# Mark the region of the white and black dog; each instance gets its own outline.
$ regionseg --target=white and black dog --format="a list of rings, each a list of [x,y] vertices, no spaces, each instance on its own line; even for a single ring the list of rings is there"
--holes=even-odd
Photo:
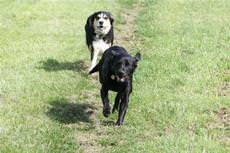
[[[94,68],[97,62],[97,57],[99,54],[103,54],[105,50],[112,46],[113,44],[114,35],[113,30],[113,22],[114,20],[110,12],[102,11],[98,11],[89,16],[86,23],[85,27],[86,37],[86,42],[89,49],[91,53],[91,61],[92,61],[90,69],[91,71],[93,67]]]

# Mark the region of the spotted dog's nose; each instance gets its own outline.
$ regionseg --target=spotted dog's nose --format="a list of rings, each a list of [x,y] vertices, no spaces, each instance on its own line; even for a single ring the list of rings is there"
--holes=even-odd
[[[103,25],[103,21],[99,21],[99,24],[102,25]]]

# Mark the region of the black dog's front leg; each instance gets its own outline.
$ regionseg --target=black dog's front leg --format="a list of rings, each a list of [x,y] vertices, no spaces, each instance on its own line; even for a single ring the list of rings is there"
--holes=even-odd
[[[102,85],[101,92],[101,96],[103,104],[103,114],[106,118],[107,117],[110,115],[110,108],[108,96],[108,88],[106,86]]]
[[[122,96],[122,97],[119,109],[118,119],[116,123],[116,125],[120,126],[121,125],[123,124],[124,118],[128,107],[129,97],[130,91],[126,91],[128,92],[125,92],[124,96]]]
[[[116,109],[117,111],[121,100],[121,93],[118,92],[116,98],[115,97],[115,101],[112,111],[112,113],[114,113]]]

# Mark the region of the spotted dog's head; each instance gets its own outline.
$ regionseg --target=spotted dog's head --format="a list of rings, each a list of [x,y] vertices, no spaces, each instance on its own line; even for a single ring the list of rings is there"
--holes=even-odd
[[[114,19],[113,18],[110,12],[103,11],[99,11],[97,12],[96,12],[92,15],[90,19],[91,21],[90,20],[91,25],[93,28],[95,33],[98,34],[106,35],[111,29],[113,24]]]
[[[118,82],[124,82],[130,79],[131,76],[132,78],[132,75],[135,70],[137,66],[137,62],[141,59],[141,54],[139,53],[137,53],[135,57],[127,56],[121,57],[114,61],[111,66],[111,70],[114,71],[111,73],[115,74],[111,76],[111,79],[116,80]]]

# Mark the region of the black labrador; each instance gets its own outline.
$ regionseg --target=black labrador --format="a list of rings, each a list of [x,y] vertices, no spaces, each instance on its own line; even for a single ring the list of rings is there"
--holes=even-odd
[[[132,84],[133,74],[137,66],[137,62],[141,59],[141,54],[137,53],[135,57],[131,57],[128,53],[123,47],[117,46],[112,46],[105,51],[101,59],[97,65],[88,73],[91,74],[98,71],[99,71],[99,75],[100,83],[102,84],[101,91],[101,96],[103,104],[103,115],[107,118],[110,114],[110,108],[108,96],[108,91],[111,90],[117,92],[114,105],[112,111],[114,114],[114,111],[119,109],[118,119],[116,123],[118,126],[123,124],[124,118],[128,107],[129,97],[129,96],[132,91]]]

